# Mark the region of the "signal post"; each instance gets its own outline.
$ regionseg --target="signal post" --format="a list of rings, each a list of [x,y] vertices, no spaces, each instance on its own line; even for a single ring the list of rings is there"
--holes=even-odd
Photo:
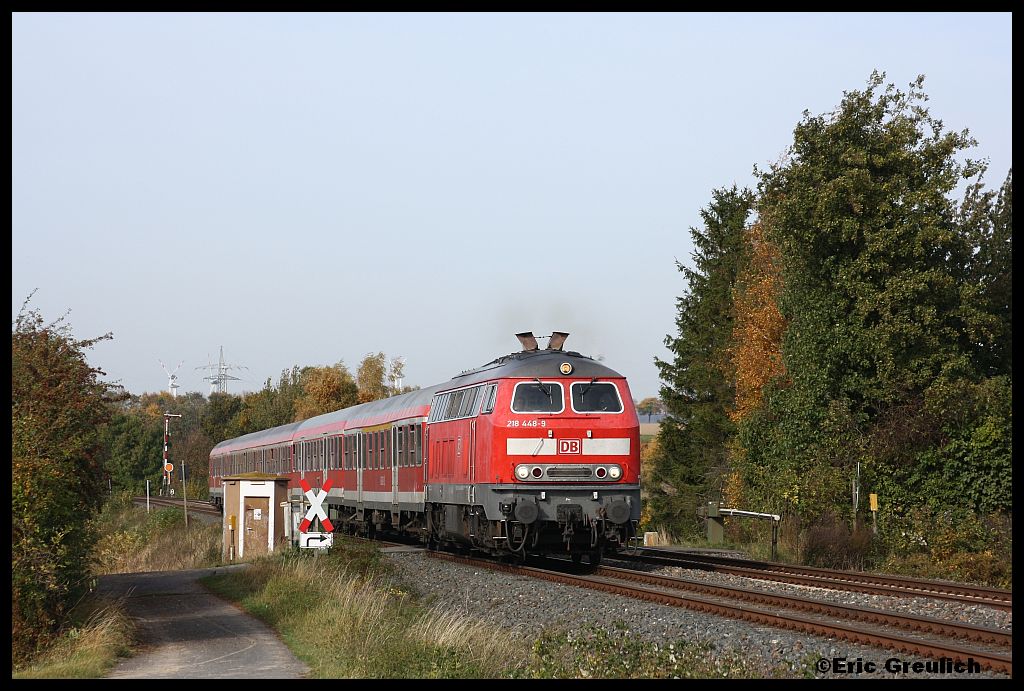
[[[162,496],[166,489],[169,495],[172,491],[171,486],[172,475],[174,468],[169,457],[170,440],[169,423],[170,418],[179,418],[183,415],[177,414],[164,413],[165,426],[163,452],[163,486],[161,489]]]

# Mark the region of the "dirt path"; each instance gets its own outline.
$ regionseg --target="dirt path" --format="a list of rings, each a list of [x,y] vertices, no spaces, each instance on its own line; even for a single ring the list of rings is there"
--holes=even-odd
[[[273,630],[233,605],[210,593],[197,582],[200,577],[216,573],[225,573],[246,566],[236,566],[180,571],[107,575],[99,578],[99,592],[111,598],[126,597],[125,603],[138,628],[143,647],[139,654],[116,665],[107,678],[302,678],[309,669],[291,653]]]

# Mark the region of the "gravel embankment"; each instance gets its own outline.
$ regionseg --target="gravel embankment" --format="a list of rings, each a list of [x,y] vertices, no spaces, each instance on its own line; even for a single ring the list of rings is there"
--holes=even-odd
[[[545,629],[576,630],[589,624],[607,628],[620,621],[632,635],[667,645],[681,640],[710,644],[715,654],[738,654],[760,666],[789,668],[792,676],[885,678],[890,677],[941,678],[1006,678],[986,671],[977,674],[913,672],[894,674],[883,667],[890,658],[912,661],[926,658],[794,632],[648,602],[430,558],[422,552],[389,552],[400,578],[428,602],[493,623],[524,637],[535,638]],[[896,605],[896,609],[1010,629],[1010,613],[979,607],[961,607],[924,598],[909,598]],[[882,603],[896,598],[761,582],[759,588],[792,593],[814,591],[833,601],[884,608]],[[873,661],[879,670],[873,673],[824,673],[813,671],[819,658]],[[659,566],[658,573],[747,585],[752,581],[740,577]]]

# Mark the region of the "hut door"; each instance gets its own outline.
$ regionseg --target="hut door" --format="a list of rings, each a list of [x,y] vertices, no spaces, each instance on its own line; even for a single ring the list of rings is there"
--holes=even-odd
[[[267,554],[268,550],[270,517],[269,512],[269,497],[246,497],[244,501],[244,545],[243,554],[248,558]]]

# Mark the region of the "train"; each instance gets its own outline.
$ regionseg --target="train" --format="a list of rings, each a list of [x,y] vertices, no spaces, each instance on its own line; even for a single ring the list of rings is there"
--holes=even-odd
[[[301,502],[303,486],[329,489],[323,503],[332,531],[369,537],[392,533],[414,537],[428,548],[479,552],[519,561],[530,555],[567,555],[576,563],[599,564],[603,556],[628,547],[637,530],[641,512],[639,421],[626,378],[593,358],[563,349],[568,332],[553,332],[543,350],[532,332],[516,333],[522,349],[456,375],[446,382],[219,442],[210,452],[210,500],[223,507],[223,479],[253,472],[288,477],[289,498]]]

